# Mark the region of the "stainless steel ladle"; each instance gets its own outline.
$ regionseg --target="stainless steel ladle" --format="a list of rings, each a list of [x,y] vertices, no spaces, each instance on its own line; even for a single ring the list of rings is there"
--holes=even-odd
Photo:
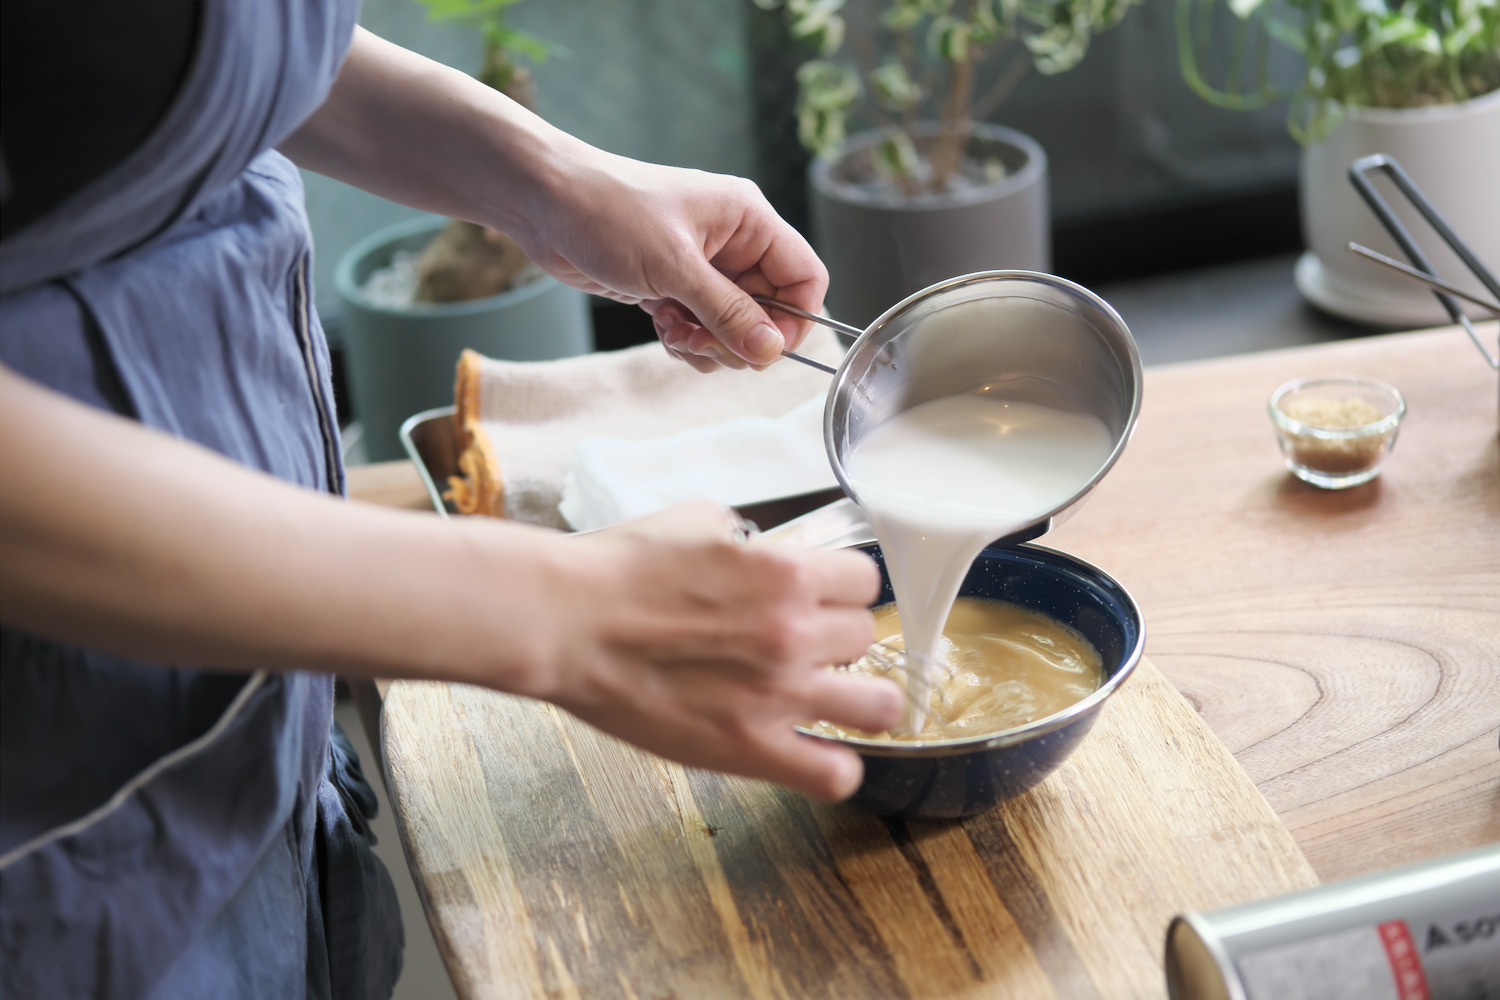
[[[863,330],[811,312],[767,296],[751,295],[752,299],[759,304],[777,309],[857,338],[864,334]],[[837,374],[835,368],[789,350],[783,349],[780,355],[831,375]]]
[[[1010,398],[1091,412],[1106,426],[1115,443],[1108,460],[1075,495],[1000,542],[1012,545],[1039,536],[1067,518],[1117,460],[1130,436],[1139,413],[1142,379],[1139,353],[1122,319],[1102,299],[1072,282],[1036,271],[984,271],[937,283],[900,301],[862,330],[766,297],[754,296],[755,300],[857,338],[837,370],[787,351],[792,359],[834,374],[824,414],[824,441],[833,470],[846,494],[857,503],[859,499],[844,470],[844,460],[864,434],[900,412],[932,399],[988,388],[1001,389]]]

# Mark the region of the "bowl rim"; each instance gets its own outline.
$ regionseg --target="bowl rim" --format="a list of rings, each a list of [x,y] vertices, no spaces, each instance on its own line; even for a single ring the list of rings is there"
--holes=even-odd
[[[1407,404],[1402,394],[1394,387],[1382,381],[1370,377],[1342,374],[1303,377],[1290,380],[1277,388],[1268,399],[1268,411],[1274,425],[1285,433],[1327,440],[1348,440],[1374,436],[1390,432],[1400,425],[1407,411]],[[1384,394],[1395,401],[1396,408],[1380,420],[1352,428],[1321,428],[1301,422],[1280,409],[1280,401],[1292,393],[1314,387],[1329,385],[1355,386]]]
[[[1130,676],[1143,656],[1146,637],[1146,625],[1139,605],[1131,593],[1112,576],[1097,566],[1070,553],[1044,545],[1026,543],[999,547],[987,547],[976,560],[988,552],[1041,552],[1098,575],[1117,588],[1125,603],[1134,613],[1138,625],[1135,643],[1125,656],[1122,664],[1108,680],[1088,696],[1057,712],[1021,726],[993,733],[931,741],[895,741],[853,737],[836,737],[814,731],[802,724],[795,727],[799,733],[837,745],[855,747],[862,755],[915,758],[949,756],[1014,746],[1052,733],[1088,714],[1110,697]],[[866,543],[852,548],[867,548],[876,543]]]

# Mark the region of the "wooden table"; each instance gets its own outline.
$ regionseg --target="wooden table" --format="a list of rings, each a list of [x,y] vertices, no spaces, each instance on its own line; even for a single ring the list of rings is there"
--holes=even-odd
[[[1495,378],[1461,333],[1442,330],[1148,369],[1141,422],[1129,450],[1078,516],[1046,540],[1103,566],[1133,591],[1148,621],[1148,656],[1187,697],[1273,806],[1321,877],[1338,878],[1500,840],[1500,445],[1497,441]],[[1274,386],[1294,376],[1342,371],[1384,378],[1405,392],[1411,410],[1385,472],[1371,484],[1338,493],[1318,490],[1293,479],[1280,463],[1264,403]],[[468,878],[459,910],[472,909],[477,923],[440,933],[459,951],[467,932],[475,945],[508,919],[504,876],[493,884]],[[376,481],[383,501],[418,506],[421,489],[411,468],[392,464],[350,475],[356,496]],[[441,807],[401,818],[407,844],[469,835],[448,827]],[[387,776],[395,787],[424,781],[421,768],[443,767],[411,746],[387,747],[387,759],[404,762]],[[412,867],[427,899],[443,897],[453,913],[454,873]],[[429,737],[406,726],[404,740]],[[505,967],[504,955],[481,957]]]
[[[1081,512],[1046,541],[1105,567],[1131,591],[1146,612],[1149,656],[1198,710],[1267,797],[1324,880],[1350,876],[1500,840],[1500,442],[1497,438],[1496,377],[1462,332],[1446,330],[1380,337],[1147,369],[1143,411],[1133,443]],[[1382,476],[1360,487],[1332,493],[1305,484],[1283,469],[1265,409],[1269,393],[1290,378],[1329,373],[1361,374],[1384,380],[1401,390],[1410,409]]]

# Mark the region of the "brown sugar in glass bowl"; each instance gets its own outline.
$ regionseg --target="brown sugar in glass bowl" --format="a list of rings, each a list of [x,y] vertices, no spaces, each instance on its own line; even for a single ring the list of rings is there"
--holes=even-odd
[[[1329,376],[1291,380],[1277,389],[1269,399],[1268,408],[1287,467],[1302,480],[1327,489],[1346,489],[1377,477],[1384,460],[1394,446],[1398,428],[1407,411],[1405,401],[1396,389],[1375,379],[1353,376]]]

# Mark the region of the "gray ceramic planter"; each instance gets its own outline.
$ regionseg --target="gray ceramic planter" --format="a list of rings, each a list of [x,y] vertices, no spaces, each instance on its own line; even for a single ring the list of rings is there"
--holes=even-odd
[[[360,290],[371,272],[388,264],[396,250],[419,251],[447,221],[429,216],[382,230],[353,247],[338,263],[335,279],[345,318],[343,333],[353,406],[364,428],[366,452],[371,462],[404,457],[397,433],[403,420],[419,411],[452,403],[456,361],[463,348],[472,348],[485,356],[520,361],[549,360],[591,352],[594,345],[586,295],[547,276],[500,295],[462,302],[389,307],[369,302]]]
[[[825,302],[832,317],[862,328],[903,298],[946,278],[980,271],[1010,269],[1050,272],[1051,260],[1046,155],[1040,146],[1026,135],[1002,126],[975,124],[967,149],[970,155],[999,157],[1008,175],[998,182],[957,192],[903,197],[874,193],[851,181],[857,162],[882,139],[880,132],[863,132],[848,141],[845,154],[837,160],[814,159],[809,172],[811,215],[815,247],[830,271],[830,287]],[[919,147],[939,132],[936,123],[913,126]]]

